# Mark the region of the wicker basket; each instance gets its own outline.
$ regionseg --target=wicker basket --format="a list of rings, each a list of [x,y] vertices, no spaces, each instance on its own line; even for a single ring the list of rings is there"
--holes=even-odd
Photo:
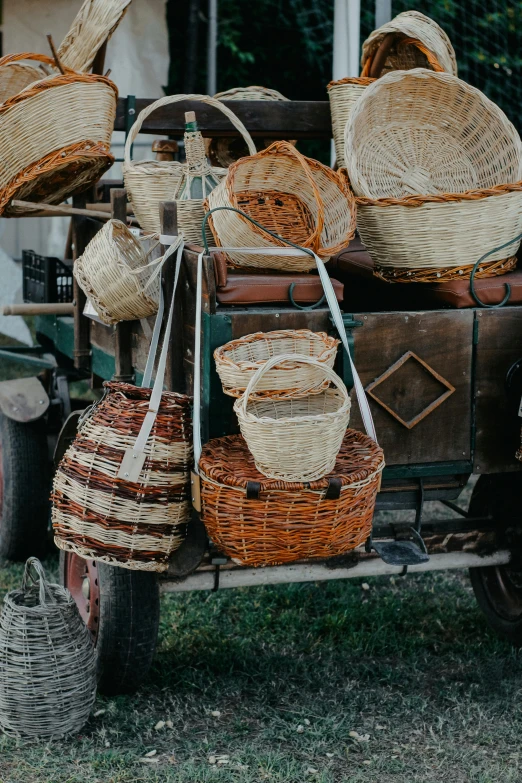
[[[242,435],[254,457],[256,468],[265,476],[291,482],[313,481],[321,478],[332,471],[349,422],[351,403],[347,389],[336,373],[323,362],[311,357],[292,354],[283,355],[270,358],[253,375],[243,395],[234,404]],[[299,364],[313,367],[334,384],[334,388],[329,387],[323,391],[303,397],[273,400],[269,396],[257,401],[254,396],[257,386],[268,372],[278,365],[282,368],[287,364],[291,369]]]
[[[227,168],[235,161],[249,153],[242,139],[232,139],[228,137],[214,137],[206,140],[207,155],[213,165]],[[290,101],[278,91],[260,86],[250,86],[242,88],[234,88],[215,94],[213,98],[223,101]],[[258,140],[256,146],[259,150],[269,146],[272,141],[265,139]]]
[[[200,462],[202,517],[210,538],[222,552],[238,563],[251,566],[267,566],[308,558],[327,558],[347,552],[364,543],[370,534],[376,496],[384,463],[382,450],[371,438],[353,430],[347,430],[332,473],[322,479],[303,484],[265,478],[257,470],[243,438],[237,435],[212,440],[204,446]]]
[[[228,207],[238,209],[290,242],[312,250],[322,259],[326,260],[347,245],[354,235],[355,225],[354,199],[345,177],[320,163],[303,156],[288,142],[276,142],[262,152],[240,160],[230,166],[227,176],[211,193],[207,200],[209,209]],[[317,265],[311,256],[292,257],[285,253],[277,254],[277,247],[286,248],[287,244],[274,238],[236,212],[227,209],[214,212],[209,222],[217,245],[227,248],[227,259],[236,266],[261,267],[292,271],[308,271]],[[276,252],[241,253],[241,248],[272,248]]]
[[[101,320],[107,324],[114,324],[123,320],[135,320],[154,315],[158,309],[160,283],[161,259],[149,262],[142,244],[120,220],[109,220],[89,243],[82,256],[74,262],[74,275],[80,286],[94,306]]]
[[[90,634],[83,622],[71,594],[63,587],[47,582],[42,566],[36,558],[30,558],[26,564],[21,589],[12,591],[5,596],[0,622],[0,727],[8,734],[25,738],[56,738],[80,730],[87,721],[96,696],[96,672],[95,653]],[[31,569],[36,572],[38,579],[34,579]]]
[[[522,231],[522,145],[518,133],[499,108],[478,91],[450,74],[417,70],[389,73],[369,87],[355,108],[346,129],[346,160],[351,183],[357,195],[358,227],[363,241],[372,256],[378,275],[392,281],[426,282],[447,280],[457,276],[469,277],[474,264],[486,253],[516,237]],[[501,274],[510,270],[515,262],[500,249],[482,265],[477,277]]]
[[[204,94],[166,96],[153,103],[141,112],[129,133],[125,147],[123,170],[125,184],[136,216],[143,230],[157,233],[161,232],[159,209],[159,204],[164,201],[176,200],[183,183],[185,172],[185,165],[176,161],[145,161],[135,162],[131,160],[132,146],[145,119],[156,110],[164,106],[180,102],[196,101],[208,104],[223,112],[242,136],[247,144],[250,154],[255,153],[256,149],[250,135],[241,121],[221,102]],[[193,214],[183,214],[184,225],[189,227],[193,225]],[[203,201],[191,205],[199,210],[198,219],[204,217]],[[193,240],[192,235],[188,236],[186,229],[184,235],[188,242]],[[197,240],[201,239],[201,231]]]
[[[329,336],[325,332],[315,333],[306,329],[300,330],[282,330],[267,332],[259,332],[231,341],[215,350],[214,355],[217,371],[223,385],[224,393],[235,398],[240,397],[245,391],[252,377],[265,362],[272,357],[283,354],[294,354],[298,356],[310,356],[332,369],[340,340]],[[251,393],[251,399],[290,397],[295,398],[323,391],[329,386],[330,380],[326,379],[323,371],[313,366],[298,361],[291,364],[286,361],[282,367],[276,366],[264,375],[258,383],[255,391]]]
[[[14,199],[51,203],[57,203],[94,183],[113,162],[110,146],[116,108],[117,88],[108,78],[89,74],[80,74],[67,69],[65,75],[61,74],[40,80],[0,105],[0,146],[10,151],[0,159],[0,214],[9,214],[9,204]],[[0,58],[0,67],[22,60],[35,60],[49,64],[54,61],[42,55],[20,54]]]

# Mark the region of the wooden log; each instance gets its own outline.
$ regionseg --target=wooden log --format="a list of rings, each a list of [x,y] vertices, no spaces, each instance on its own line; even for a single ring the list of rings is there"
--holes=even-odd
[[[42,303],[38,304],[29,303],[25,304],[15,304],[2,306],[2,314],[7,316],[12,315],[30,316],[37,315],[74,315],[74,303]]]
[[[90,205],[84,208],[72,207],[66,204],[58,205],[53,205],[35,202],[29,202],[15,199],[11,202],[11,206],[29,212],[36,217],[73,216],[82,216],[92,218],[97,218],[103,220],[108,220],[111,216],[103,209],[96,209],[97,205]]]

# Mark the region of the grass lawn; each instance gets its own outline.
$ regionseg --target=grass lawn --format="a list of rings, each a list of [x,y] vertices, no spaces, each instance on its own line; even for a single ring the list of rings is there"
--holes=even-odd
[[[465,572],[409,577],[256,588],[162,597],[161,643],[154,668],[145,686],[135,696],[97,699],[95,711],[81,735],[60,742],[24,745],[8,738],[0,738],[0,782],[5,783],[123,783],[139,781],[185,783],[272,781],[290,783],[421,783],[508,783],[522,780],[519,751],[522,728],[522,664],[519,655],[489,631],[475,603]],[[20,583],[21,566],[9,566],[0,571],[2,592]],[[49,560],[46,568],[56,571],[56,560]]]

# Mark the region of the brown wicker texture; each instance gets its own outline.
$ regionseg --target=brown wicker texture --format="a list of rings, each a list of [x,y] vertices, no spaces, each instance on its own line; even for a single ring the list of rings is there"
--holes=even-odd
[[[135,320],[154,315],[158,309],[160,284],[161,258],[150,262],[142,244],[120,220],[109,220],[90,242],[81,257],[76,260],[74,266],[74,275],[80,286],[92,303],[101,319],[104,323],[113,324],[123,320]]]
[[[374,275],[385,282],[394,283],[434,283],[447,282],[457,279],[470,279],[474,264],[469,264],[463,266],[447,268],[437,268],[403,269],[378,267],[374,267]],[[476,270],[475,279],[497,276],[513,271],[517,265],[517,257],[513,256],[506,259],[490,262],[485,261]]]
[[[339,340],[323,332],[315,333],[306,329],[298,330],[280,330],[268,332],[258,332],[231,341],[215,350],[214,355],[217,371],[223,385],[224,393],[235,398],[240,397],[245,391],[252,377],[268,359],[282,354],[312,357],[332,368],[336,357]],[[294,398],[324,391],[330,383],[321,369],[298,362],[291,363],[287,361],[280,367],[276,365],[259,380],[256,389],[251,395],[251,399],[290,397]]]
[[[357,431],[347,430],[332,473],[324,478],[309,484],[287,482],[266,478],[258,472],[243,438],[237,435],[212,440],[204,446],[200,461],[202,517],[209,536],[219,549],[239,564],[254,566],[274,565],[306,558],[328,558],[351,550],[363,543],[370,534],[376,496],[384,463],[383,452],[373,440]],[[339,499],[326,499],[325,494],[334,478],[339,480],[341,487]],[[247,489],[259,489],[259,498],[247,498]]]
[[[190,515],[189,472],[192,461],[190,399],[186,396],[163,391],[158,414],[145,448],[146,459],[137,484],[117,477],[124,453],[133,448],[148,409],[151,390],[114,382],[105,382],[106,395],[82,424],[75,440],[60,463],[54,480],[52,518],[56,544],[59,548],[108,563],[138,570],[163,571],[167,569],[169,557],[181,544]]]
[[[313,251],[322,259],[326,260],[347,245],[355,233],[355,210],[354,199],[345,177],[316,161],[302,156],[289,142],[276,142],[262,152],[240,160],[230,166],[227,176],[207,199],[209,210],[220,206],[235,207],[284,238]],[[284,254],[242,253],[229,248],[287,248],[286,244],[272,237],[240,215],[229,210],[223,210],[213,213],[209,221],[217,246],[228,248],[227,257],[232,264],[238,266],[269,268],[292,271],[308,271],[316,266],[315,260],[308,255],[293,257]]]
[[[96,696],[96,672],[95,653],[90,634],[81,618],[74,600],[67,589],[47,581],[42,566],[36,558],[30,558],[26,564],[21,589],[11,591],[5,596],[0,621],[0,726],[6,734],[27,738],[51,739],[79,731],[87,721]],[[33,576],[32,569],[36,572],[37,579]]]
[[[240,158],[248,155],[248,150],[243,140],[238,138],[217,137],[206,140],[207,153],[212,164],[216,166],[227,167]],[[250,86],[242,88],[234,88],[215,94],[214,98],[223,101],[247,100],[252,101],[286,101],[290,100],[277,91],[260,86]],[[265,149],[272,141],[267,139],[258,139],[256,145],[258,149]]]
[[[36,66],[33,64],[18,62],[9,63],[0,68],[0,104],[35,82],[49,75],[50,69],[45,70],[43,66]]]
[[[3,155],[0,160],[0,214],[9,214],[9,205],[12,199],[56,203],[95,182],[114,160],[109,151],[116,108],[117,90],[114,84],[105,77],[88,74],[79,74],[68,69],[64,73],[41,80],[0,104],[0,144],[4,150],[9,150],[9,155]],[[0,69],[6,64],[28,59],[50,64],[54,61],[44,55],[20,54],[0,58]]]
[[[374,31],[363,44],[361,61],[362,73],[366,75],[378,49],[387,37],[391,44],[383,65],[384,73],[397,70],[408,70],[419,67],[431,67],[427,53],[431,53],[444,71],[457,76],[457,66],[455,53],[449,38],[443,29],[430,18],[417,11],[407,11],[398,15],[392,20]],[[417,40],[425,47],[426,52],[416,46],[401,46],[401,36]],[[389,34],[395,34],[392,40],[388,38]]]
[[[264,363],[251,378],[243,395],[234,404],[242,435],[254,457],[257,469],[265,476],[291,482],[313,481],[321,478],[332,470],[349,422],[351,403],[347,389],[337,374],[324,363],[312,357],[293,354],[282,355],[273,357]],[[287,365],[291,369],[300,364],[313,367],[335,385],[323,391],[303,397],[274,400],[268,397],[257,401],[254,397],[257,387],[273,368]]]
[[[145,119],[156,110],[164,106],[179,102],[196,101],[211,105],[224,113],[243,137],[251,154],[255,153],[256,148],[246,128],[233,112],[217,100],[208,96],[196,94],[164,96],[146,108],[138,116],[127,137],[124,155],[123,172],[125,184],[136,216],[143,230],[157,233],[161,232],[159,209],[159,204],[164,201],[176,200],[179,196],[186,172],[186,165],[176,161],[146,161],[134,162],[131,158],[132,146]],[[185,218],[187,227],[192,226],[192,217],[189,213]],[[187,230],[184,235],[187,240],[192,241],[193,237],[187,235]],[[224,172],[217,171],[218,176],[223,176]],[[196,203],[195,208],[202,208]]]
[[[345,159],[351,185],[357,196],[373,199],[396,198],[412,195],[455,194],[519,182],[522,177],[522,144],[518,132],[502,111],[480,91],[448,73],[436,73],[423,68],[410,71],[396,71],[379,79],[365,91],[352,113],[345,132]]]
[[[111,36],[119,24],[132,0],[85,0],[73,22],[69,31],[58,49],[58,57],[63,65],[78,72],[87,72],[91,67],[98,50]]]

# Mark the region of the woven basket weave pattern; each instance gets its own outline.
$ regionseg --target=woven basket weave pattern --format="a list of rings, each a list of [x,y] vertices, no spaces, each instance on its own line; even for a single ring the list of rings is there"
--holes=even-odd
[[[240,397],[244,392],[255,372],[271,357],[283,354],[293,354],[310,356],[332,368],[336,357],[339,340],[322,333],[316,333],[304,329],[300,330],[281,330],[269,332],[259,332],[231,341],[215,350],[214,355],[216,366],[225,394],[234,397]],[[275,367],[264,375],[257,385],[256,391],[252,395],[252,399],[273,398],[291,396],[295,398],[324,390],[329,384],[321,369],[297,362],[292,365],[287,362],[280,367]]]
[[[40,563],[31,557],[26,566],[26,575],[29,568],[34,566],[45,586],[25,582],[22,590],[14,590],[6,595],[0,619],[0,727],[8,734],[29,738],[57,738],[69,733],[79,731],[88,719],[96,694],[96,673],[95,654],[90,635],[80,616],[73,598],[65,588],[46,582]]]
[[[204,446],[200,464],[201,479],[202,517],[210,537],[219,549],[239,564],[254,566],[274,565],[306,558],[327,558],[347,552],[364,543],[370,532],[376,496],[384,463],[382,451],[371,439],[359,432],[348,430],[346,434],[332,474],[340,479],[342,485],[339,500],[324,500],[329,483],[328,477],[306,485],[265,478],[256,470],[252,456],[241,436],[230,436],[211,441]],[[248,482],[258,482],[260,487],[259,499],[248,500],[245,492]]]
[[[188,475],[192,460],[190,405],[188,397],[168,392],[163,393],[159,412],[145,450],[147,456],[137,484],[117,478],[124,451],[133,447],[148,408],[150,390],[117,383],[105,383],[108,394],[84,423],[60,464],[54,480],[52,517],[56,543],[59,548],[75,552],[86,558],[91,558],[133,569],[159,571],[167,569],[169,555],[181,544],[190,514]]]
[[[80,9],[68,33],[62,42],[58,50],[58,56],[63,65],[79,72],[85,72],[89,70],[99,49],[110,37],[120,22],[132,0],[85,0]]]

